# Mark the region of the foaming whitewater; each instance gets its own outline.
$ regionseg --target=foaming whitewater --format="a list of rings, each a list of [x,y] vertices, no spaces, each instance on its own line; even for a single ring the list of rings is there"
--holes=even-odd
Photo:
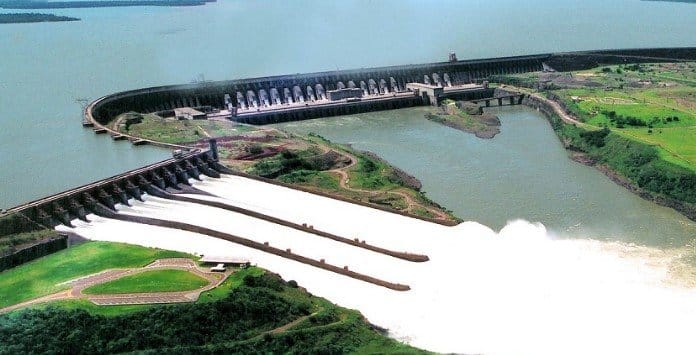
[[[657,250],[591,240],[568,240],[552,238],[542,225],[521,221],[510,222],[498,233],[478,223],[467,222],[454,227],[447,227],[238,177],[201,181],[194,186],[220,197],[193,197],[222,201],[297,223],[308,223],[319,229],[350,238],[357,237],[379,247],[429,255],[430,262],[412,263],[220,209],[147,196],[145,202],[132,201],[132,206],[119,206],[119,213],[182,221],[233,234],[284,249],[291,248],[295,253],[339,266],[349,265],[352,270],[389,281],[411,285],[411,291],[401,292],[391,290],[225,241],[190,232],[113,220],[90,215],[91,223],[75,221],[75,232],[89,239],[116,241],[202,254],[244,256],[260,266],[281,274],[287,280],[293,279],[313,293],[346,307],[358,309],[373,323],[389,329],[391,336],[422,348],[439,352],[502,354],[694,354],[696,350],[692,337],[696,324],[696,289],[676,285],[670,278],[668,255]]]

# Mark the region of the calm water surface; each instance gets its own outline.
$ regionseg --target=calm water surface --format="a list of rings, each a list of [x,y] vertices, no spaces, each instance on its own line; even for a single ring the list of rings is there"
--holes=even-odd
[[[696,224],[670,209],[658,206],[642,199],[615,184],[596,169],[571,161],[547,121],[537,111],[519,106],[489,110],[500,117],[502,124],[501,133],[492,139],[487,140],[423,119],[427,108],[404,109],[280,124],[279,128],[298,133],[316,133],[336,142],[347,143],[358,149],[372,151],[420,179],[428,196],[466,220],[472,220],[497,229],[503,226],[510,220],[519,218],[540,222],[560,237],[592,237],[597,239],[618,240],[656,246],[682,246],[693,241],[696,234]]]

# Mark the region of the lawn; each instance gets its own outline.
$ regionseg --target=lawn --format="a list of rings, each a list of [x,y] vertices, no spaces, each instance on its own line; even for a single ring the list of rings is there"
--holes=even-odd
[[[186,291],[198,289],[207,285],[208,281],[201,277],[187,271],[181,270],[153,270],[139,273],[87,288],[82,292],[86,294],[114,294],[137,293]]]
[[[0,307],[4,307],[60,291],[70,286],[59,284],[78,277],[95,273],[109,268],[129,268],[142,267],[160,258],[183,257],[193,258],[193,256],[182,253],[119,243],[99,242],[88,242],[44,257],[0,273]]]
[[[31,307],[34,309],[44,309],[47,307],[58,307],[67,310],[79,309],[84,310],[94,315],[101,315],[109,317],[125,315],[155,307],[160,307],[163,305],[124,305],[102,306],[96,305],[85,299],[67,300],[52,302]],[[250,267],[237,270],[231,275],[221,284],[215,288],[202,293],[196,303],[206,303],[218,301],[225,298],[235,289],[243,284],[244,277],[248,275],[256,277],[266,273],[263,269],[256,267]]]

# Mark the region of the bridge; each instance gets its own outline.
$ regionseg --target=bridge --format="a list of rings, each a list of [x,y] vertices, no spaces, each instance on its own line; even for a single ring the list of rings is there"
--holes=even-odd
[[[468,101],[475,104],[479,104],[483,103],[484,107],[492,107],[491,103],[497,104],[497,106],[515,105],[519,105],[523,103],[523,99],[527,96],[523,93],[516,93],[506,92],[503,94],[498,94],[501,92],[497,91],[495,96],[493,97],[471,100]]]

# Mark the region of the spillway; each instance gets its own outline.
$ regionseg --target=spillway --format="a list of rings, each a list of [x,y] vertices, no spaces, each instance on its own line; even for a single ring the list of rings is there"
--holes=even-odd
[[[358,238],[379,247],[428,255],[430,261],[418,263],[406,261],[230,211],[194,203],[169,200],[146,195],[143,202],[130,200],[131,206],[118,205],[118,214],[180,221],[236,235],[327,262],[378,278],[409,285],[410,291],[396,291],[258,250],[196,233],[88,215],[90,222],[75,220],[71,231],[90,239],[116,241],[201,254],[241,256],[288,279],[293,279],[312,293],[347,307],[360,310],[371,322],[389,329],[390,335],[418,347],[440,352],[503,354],[585,354],[650,353],[693,354],[696,350],[691,331],[696,327],[696,290],[670,282],[669,257],[646,248],[588,240],[562,240],[549,235],[542,225],[519,221],[511,222],[498,233],[478,223],[466,222],[453,228],[237,176],[223,175],[220,179],[204,178],[193,186],[218,197],[198,195],[194,198],[223,202],[350,238]]]

